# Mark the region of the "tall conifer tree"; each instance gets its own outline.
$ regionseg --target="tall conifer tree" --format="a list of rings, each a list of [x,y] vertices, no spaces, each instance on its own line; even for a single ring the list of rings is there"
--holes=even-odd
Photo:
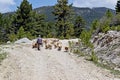
[[[78,16],[75,21],[74,28],[74,33],[76,37],[80,37],[80,35],[83,30],[84,28],[85,30],[85,22],[81,16]]]
[[[120,13],[120,0],[118,0],[116,6],[116,14]]]
[[[32,10],[32,6],[27,0],[23,0],[21,4],[20,3],[20,7],[18,7],[16,14],[15,20],[14,21],[14,25],[16,29],[14,30],[17,31],[18,31],[21,26],[23,26],[23,27],[25,31],[29,31],[31,28],[32,27],[31,23],[32,19],[31,16]],[[17,33],[18,32],[16,32],[16,33]]]
[[[56,17],[56,25],[58,29],[58,37],[65,38],[69,38],[73,35],[74,29],[73,28],[73,24],[71,18],[72,20],[72,13],[73,15],[72,8],[72,4],[69,5],[68,2],[68,0],[57,0],[57,3],[54,7],[54,12],[53,13]]]

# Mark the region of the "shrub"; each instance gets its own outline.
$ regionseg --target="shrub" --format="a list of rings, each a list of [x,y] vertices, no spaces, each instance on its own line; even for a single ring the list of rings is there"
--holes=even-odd
[[[5,52],[0,52],[0,63],[2,61],[7,57],[7,53]]]
[[[23,27],[20,27],[20,28],[17,33],[17,37],[18,39],[26,37],[26,32],[25,32]]]
[[[33,35],[29,32],[26,32],[26,34],[27,38],[32,39],[33,39],[37,36],[31,36]]]
[[[73,53],[78,54],[80,53],[80,50],[79,49],[75,49],[74,48]]]
[[[102,32],[105,33],[110,30],[110,28],[107,24],[106,26],[101,27]]]
[[[114,26],[110,27],[110,30],[113,30],[120,31],[120,25],[116,26]]]
[[[50,32],[47,36],[47,38],[52,38],[53,36]]]
[[[95,51],[92,51],[91,58],[90,60],[94,62],[94,63],[98,63],[98,59],[94,52]]]
[[[12,43],[13,42],[17,40],[17,35],[13,33],[9,34],[9,39]]]
[[[84,45],[85,45],[92,48],[93,46],[91,42],[90,41],[92,35],[91,31],[84,30],[84,32],[83,30],[80,36],[80,38]]]

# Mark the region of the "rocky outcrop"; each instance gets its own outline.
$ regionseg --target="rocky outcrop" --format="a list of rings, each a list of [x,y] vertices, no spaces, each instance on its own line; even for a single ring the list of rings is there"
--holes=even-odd
[[[120,30],[119,32],[115,31],[108,31],[106,34],[102,33],[100,33],[91,40],[92,44],[93,42],[94,47],[94,51],[98,57],[100,61],[101,62],[105,64],[109,64],[111,67],[115,67],[120,68]]]
[[[24,38],[20,39],[16,41],[15,40],[15,44],[26,43],[32,43],[30,42],[32,41],[27,38]]]

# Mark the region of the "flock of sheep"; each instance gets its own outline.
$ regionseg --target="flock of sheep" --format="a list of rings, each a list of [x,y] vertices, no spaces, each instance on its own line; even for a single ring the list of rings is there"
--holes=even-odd
[[[41,47],[45,47],[43,48],[51,50],[52,49],[57,49],[59,51],[63,50],[61,49],[63,48],[65,52],[68,52],[69,51],[69,47],[67,46],[63,46],[61,41],[58,39],[43,39]],[[37,43],[33,42],[32,47],[33,48],[37,48],[38,47]]]

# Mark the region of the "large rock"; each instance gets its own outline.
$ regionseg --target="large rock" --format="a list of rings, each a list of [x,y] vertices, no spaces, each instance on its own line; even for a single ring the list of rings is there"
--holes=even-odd
[[[120,67],[120,30],[119,32],[115,31],[109,31],[105,34],[101,33],[96,36],[91,40],[94,45],[94,50],[99,59],[102,59],[100,60],[106,62],[110,65],[113,66],[114,65],[116,67]]]
[[[27,38],[24,38],[20,39],[14,42],[17,44],[24,43],[32,43],[30,42],[32,41]]]

